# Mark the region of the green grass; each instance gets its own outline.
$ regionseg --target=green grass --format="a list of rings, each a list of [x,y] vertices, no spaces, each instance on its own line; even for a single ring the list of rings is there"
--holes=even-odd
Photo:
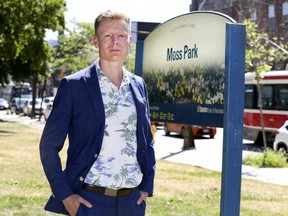
[[[55,215],[42,210],[50,194],[50,191],[48,183],[45,177],[40,163],[38,146],[41,135],[41,130],[33,129],[27,126],[14,123],[0,122],[0,216],[43,216]],[[220,214],[221,178],[220,173],[185,164],[180,164],[163,161],[157,161],[157,169],[156,173],[154,197],[147,200],[147,216],[215,216]],[[242,179],[241,204],[241,210],[240,215],[245,216],[283,216],[287,215],[288,198],[288,187],[265,183],[252,180]]]
[[[274,150],[266,150],[262,153],[258,153],[252,154],[247,155],[243,160],[243,164],[246,165],[255,167],[260,168],[268,167],[273,168],[280,168],[287,167],[287,158],[282,155],[281,153],[273,151]]]

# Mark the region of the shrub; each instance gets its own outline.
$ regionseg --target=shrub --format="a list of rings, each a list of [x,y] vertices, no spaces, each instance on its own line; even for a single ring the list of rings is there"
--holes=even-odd
[[[262,153],[252,154],[247,155],[243,160],[243,165],[246,165],[261,168],[267,167],[274,168],[278,168],[287,167],[287,164],[286,159],[281,153],[270,150],[266,150]]]

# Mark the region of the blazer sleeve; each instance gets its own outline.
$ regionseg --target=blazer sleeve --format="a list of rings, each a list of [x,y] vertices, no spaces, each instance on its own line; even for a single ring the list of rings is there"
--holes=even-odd
[[[149,196],[153,196],[154,186],[154,182],[156,167],[156,163],[154,147],[154,143],[152,135],[151,127],[150,116],[149,100],[147,91],[146,87],[144,82],[144,84],[146,95],[147,100],[146,107],[146,114],[147,122],[145,127],[148,129],[146,129],[147,145],[147,151],[148,169],[148,185],[150,189],[151,187],[151,191],[149,191]]]
[[[140,190],[148,192],[149,196],[153,196],[154,186],[154,182],[156,166],[156,162],[154,148],[154,143],[153,141],[150,120],[150,112],[148,94],[145,82],[141,77],[135,76],[137,80],[138,88],[140,94],[144,105],[145,106],[142,113],[137,113],[142,117],[138,120],[141,126],[138,129],[139,134],[138,135],[139,140],[141,149],[139,149],[139,155],[142,155],[138,159],[144,168],[142,171],[143,173],[143,180],[139,186]],[[141,99],[140,102],[141,104]]]
[[[56,201],[60,202],[67,197],[73,194],[73,191],[66,175],[62,168],[61,161],[59,153],[62,149],[67,136],[72,112],[71,97],[69,89],[69,81],[64,78],[61,82],[54,100],[53,104],[53,108],[44,128],[40,142],[40,157],[43,167],[44,171],[46,175],[52,190],[53,195]]]

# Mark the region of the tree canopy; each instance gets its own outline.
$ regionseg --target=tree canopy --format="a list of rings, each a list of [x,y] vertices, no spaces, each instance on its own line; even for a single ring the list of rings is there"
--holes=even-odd
[[[93,44],[94,29],[92,23],[75,23],[75,28],[72,30],[66,30],[64,35],[64,33],[59,36],[56,44],[53,51],[53,61],[52,68],[64,67],[74,72],[82,69],[88,66],[98,55],[95,48]]]
[[[246,38],[247,42],[246,51],[246,72],[255,72],[257,76],[257,74],[270,70],[271,68],[278,69],[283,69],[283,62],[287,61],[288,58],[286,48],[287,50],[287,46],[282,38],[276,40],[275,38],[269,39],[267,32],[258,32],[258,24],[248,19],[243,22],[246,26]],[[277,63],[282,63],[281,68],[277,68]]]
[[[2,0],[0,3],[0,66],[0,83],[2,84],[8,81],[7,79],[8,75],[12,75],[14,81],[20,81],[41,75],[45,75],[47,71],[47,63],[50,59],[50,48],[45,40],[45,31],[49,29],[56,31],[64,28],[65,24],[64,16],[65,6],[65,0]]]

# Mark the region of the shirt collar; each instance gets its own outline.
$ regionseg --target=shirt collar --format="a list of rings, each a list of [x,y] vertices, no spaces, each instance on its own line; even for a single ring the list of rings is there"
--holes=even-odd
[[[99,80],[102,78],[106,78],[107,80],[107,78],[101,69],[99,62],[99,59],[97,59],[96,62],[96,70],[97,76]],[[122,83],[121,86],[125,85],[130,84],[130,81],[127,71],[124,66],[122,67],[123,73]]]

